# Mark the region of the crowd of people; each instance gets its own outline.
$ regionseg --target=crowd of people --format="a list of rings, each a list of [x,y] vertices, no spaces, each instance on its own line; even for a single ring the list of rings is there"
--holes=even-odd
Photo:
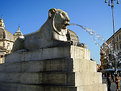
[[[108,91],[121,91],[120,88],[120,81],[121,79],[119,73],[118,74],[114,76],[115,75],[108,74],[107,77],[107,83]]]

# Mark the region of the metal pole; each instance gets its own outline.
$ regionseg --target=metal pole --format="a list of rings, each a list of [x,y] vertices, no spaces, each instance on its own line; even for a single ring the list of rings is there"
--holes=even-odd
[[[115,29],[114,18],[114,5],[113,0],[111,0],[111,4],[112,12],[113,24],[113,35],[115,33]]]
[[[115,53],[115,34],[114,36],[115,32],[115,28],[114,17],[114,2],[113,1],[115,0],[111,0],[111,6],[112,12],[113,24],[113,34],[114,46],[114,50],[113,50]],[[114,57],[114,62],[115,74],[117,74],[117,57]]]

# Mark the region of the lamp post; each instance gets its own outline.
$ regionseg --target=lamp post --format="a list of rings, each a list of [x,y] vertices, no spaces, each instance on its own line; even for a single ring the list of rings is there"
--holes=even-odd
[[[115,30],[114,17],[114,1],[117,1],[117,4],[119,4],[119,0],[107,0],[109,1],[105,0],[105,3],[108,3],[108,6],[111,6],[112,12],[113,25],[113,43],[114,41],[113,53],[115,52],[115,35],[114,37]],[[114,66],[115,70],[115,74],[117,74],[117,62],[118,58],[116,57],[114,57],[114,62],[115,68]]]
[[[114,1],[116,1],[116,0],[109,0],[108,2],[108,6],[111,6],[112,12],[113,24],[113,35],[115,33],[115,29],[114,18]],[[118,4],[119,4],[119,0],[117,0],[117,3]],[[107,3],[107,0],[105,0],[105,3]]]

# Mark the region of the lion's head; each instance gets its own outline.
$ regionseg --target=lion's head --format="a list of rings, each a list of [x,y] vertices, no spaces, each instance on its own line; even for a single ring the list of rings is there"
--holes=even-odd
[[[66,35],[67,33],[67,25],[69,25],[69,22],[70,20],[67,13],[64,11],[60,9],[58,9],[52,8],[54,9],[50,9],[49,12],[49,18],[52,18],[53,24],[52,23],[54,30],[55,31],[60,35]]]

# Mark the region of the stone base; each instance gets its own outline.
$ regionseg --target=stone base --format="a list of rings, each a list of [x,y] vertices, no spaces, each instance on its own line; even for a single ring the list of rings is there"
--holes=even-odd
[[[92,85],[85,85],[77,87],[73,86],[53,86],[55,85],[51,86],[47,85],[49,86],[45,85],[29,85],[19,84],[15,83],[17,84],[9,83],[0,83],[0,91],[107,91],[107,89],[106,84],[102,84]]]
[[[97,72],[96,71],[96,62],[90,60],[90,54],[89,50],[81,47],[73,46],[63,46],[65,47],[61,47],[47,48],[29,52],[16,52],[6,56],[6,59],[4,64],[0,64],[0,91],[107,91],[106,86],[107,85],[102,84],[102,74]]]
[[[0,91],[77,91],[77,88],[73,86],[54,86],[40,85],[28,85],[20,84],[14,83],[16,84],[10,83],[0,83]]]

